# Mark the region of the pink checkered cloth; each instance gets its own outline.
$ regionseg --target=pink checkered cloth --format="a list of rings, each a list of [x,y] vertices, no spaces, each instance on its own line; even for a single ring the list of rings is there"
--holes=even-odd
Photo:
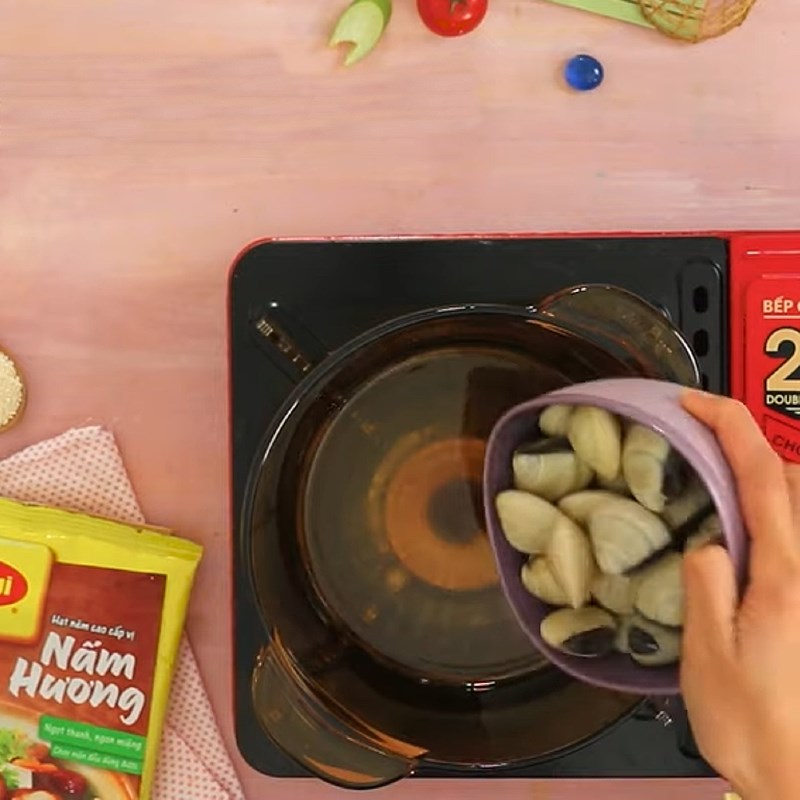
[[[33,445],[0,462],[0,495],[24,501],[81,511],[140,525],[145,522],[112,434],[98,425],[70,430],[55,438]],[[152,800],[244,800],[243,792],[217,727],[191,646],[184,635],[181,644],[161,745],[152,795]]]

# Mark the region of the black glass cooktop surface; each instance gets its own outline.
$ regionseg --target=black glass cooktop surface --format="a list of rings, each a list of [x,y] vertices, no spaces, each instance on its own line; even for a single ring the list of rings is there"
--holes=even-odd
[[[308,775],[273,745],[260,727],[251,705],[251,672],[266,633],[258,614],[238,544],[246,479],[263,433],[295,386],[297,375],[279,358],[270,358],[253,333],[253,321],[270,306],[286,310],[312,337],[304,349],[315,357],[334,350],[371,327],[405,313],[426,308],[475,303],[497,303],[528,306],[563,288],[584,283],[607,283],[631,290],[663,310],[684,333],[698,356],[704,386],[715,392],[728,392],[728,258],[726,241],[718,238],[654,237],[650,238],[485,238],[357,241],[266,241],[249,247],[232,266],[229,289],[229,365],[231,434],[235,720],[238,745],[243,757],[256,770],[276,777],[304,777]],[[679,698],[670,707],[671,723],[645,702],[638,712],[585,747],[526,768],[492,772],[496,776],[567,777],[702,777],[714,774],[696,752]],[[422,776],[462,776],[466,773],[426,767],[415,774]]]

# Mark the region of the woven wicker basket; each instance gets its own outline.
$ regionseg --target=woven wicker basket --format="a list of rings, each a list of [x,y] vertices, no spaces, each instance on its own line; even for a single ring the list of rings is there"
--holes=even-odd
[[[756,0],[638,0],[643,14],[657,29],[671,37],[695,42],[719,36],[742,24]]]

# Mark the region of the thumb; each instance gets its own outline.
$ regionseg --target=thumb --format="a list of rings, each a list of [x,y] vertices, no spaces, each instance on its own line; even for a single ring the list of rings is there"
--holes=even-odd
[[[737,590],[733,567],[727,552],[719,545],[709,545],[685,554],[684,562],[685,610],[683,656],[684,663],[687,659],[695,666],[701,666],[708,658],[729,657],[734,656],[735,636],[735,621],[737,610]]]

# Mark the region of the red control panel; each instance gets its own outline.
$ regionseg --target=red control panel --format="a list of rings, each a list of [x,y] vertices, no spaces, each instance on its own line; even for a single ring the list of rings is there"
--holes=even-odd
[[[730,339],[731,394],[748,406],[775,450],[786,460],[800,463],[800,233],[771,233],[733,236],[730,241],[731,271]]]

